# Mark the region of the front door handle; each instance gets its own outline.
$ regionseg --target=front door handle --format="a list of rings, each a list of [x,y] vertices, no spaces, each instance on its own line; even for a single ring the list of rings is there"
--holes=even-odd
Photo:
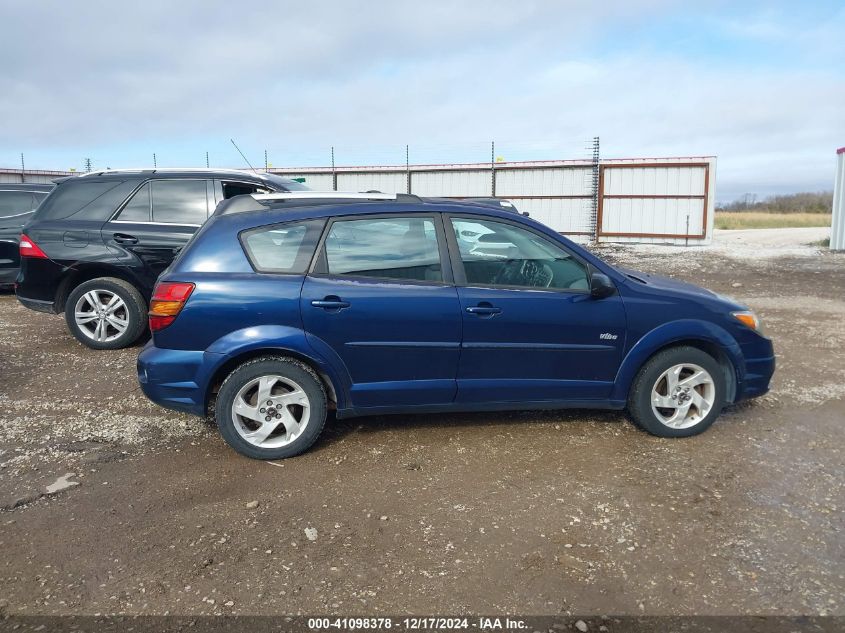
[[[312,300],[310,304],[314,307],[330,310],[338,310],[350,307],[350,303],[335,297],[327,297],[322,300]]]
[[[501,308],[489,305],[478,305],[480,306],[467,307],[466,310],[469,313],[481,316],[492,316],[498,314],[502,312]]]
[[[119,244],[128,245],[138,244],[138,238],[131,235],[124,234],[120,233],[115,233],[113,236],[115,242]]]

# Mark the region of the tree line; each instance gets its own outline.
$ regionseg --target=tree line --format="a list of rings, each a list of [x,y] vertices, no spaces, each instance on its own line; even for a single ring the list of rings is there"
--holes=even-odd
[[[776,213],[832,213],[833,191],[824,191],[822,192],[804,192],[792,194],[771,196],[758,200],[756,194],[747,194],[729,203],[722,203],[718,204],[718,210],[733,212],[754,211]]]

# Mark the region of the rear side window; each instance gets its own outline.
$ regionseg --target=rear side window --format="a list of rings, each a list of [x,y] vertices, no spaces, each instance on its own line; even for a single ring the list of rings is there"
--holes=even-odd
[[[333,222],[325,242],[327,272],[332,275],[341,275],[421,281],[443,281],[435,224],[431,218],[401,218],[347,220]]]
[[[32,193],[24,191],[0,191],[0,218],[8,217],[31,211],[37,204]]]
[[[298,274],[303,273],[307,270],[324,224],[324,220],[310,220],[308,221],[298,221],[251,230],[242,235],[242,242],[248,257],[256,270],[260,272]]]
[[[117,220],[127,222],[149,222],[151,217],[150,187],[149,183],[145,183],[132,197],[126,204],[120,213]]]
[[[253,184],[238,182],[230,182],[222,181],[222,188],[223,198],[226,199],[239,195],[243,195],[257,193],[269,193],[269,189]]]
[[[190,225],[200,225],[204,223],[208,216],[207,184],[205,180],[155,180],[151,182],[152,216],[154,222]]]
[[[56,220],[70,218],[77,220],[107,220],[138,184],[138,180],[117,180],[89,181],[82,177],[76,177],[58,185],[43,202],[39,207],[35,216],[36,220]]]

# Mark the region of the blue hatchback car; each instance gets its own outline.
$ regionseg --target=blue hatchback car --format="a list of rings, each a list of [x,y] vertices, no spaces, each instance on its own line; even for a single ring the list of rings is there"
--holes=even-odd
[[[757,317],[744,306],[693,285],[610,266],[581,247],[501,203],[425,199],[407,195],[295,192],[237,197],[222,203],[159,280],[149,310],[152,340],[138,357],[138,376],[144,393],[159,405],[202,416],[213,411],[222,436],[237,451],[251,458],[278,459],[305,452],[318,438],[330,407],[339,419],[372,414],[570,408],[627,409],[637,426],[661,437],[687,437],[706,430],[726,405],[766,393],[775,364],[771,341],[760,333]]]

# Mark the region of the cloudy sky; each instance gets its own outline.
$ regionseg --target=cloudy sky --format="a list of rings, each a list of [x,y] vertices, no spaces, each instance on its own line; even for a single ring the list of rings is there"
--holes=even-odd
[[[831,189],[835,150],[845,144],[845,4],[840,0],[798,2],[617,0],[595,2],[549,0],[277,2],[145,1],[28,2],[0,0],[0,80],[0,167],[19,167],[21,151],[29,168],[81,169],[87,156],[95,167],[148,166],[155,151],[159,166],[204,165],[207,151],[212,165],[243,166],[229,139],[234,138],[253,163],[263,164],[265,148],[274,166],[326,165],[334,145],[338,164],[404,163],[404,144],[410,144],[411,162],[489,161],[491,139],[496,141],[496,154],[508,160],[582,157],[590,137],[600,136],[603,157],[718,155],[717,196],[724,201],[750,191],[762,195],[791,191]]]

